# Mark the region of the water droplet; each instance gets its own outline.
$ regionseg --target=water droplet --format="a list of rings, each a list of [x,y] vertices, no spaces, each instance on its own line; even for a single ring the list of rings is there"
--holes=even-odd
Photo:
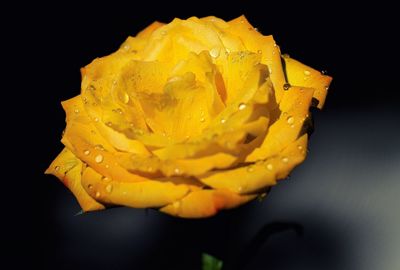
[[[304,75],[309,76],[311,74],[310,71],[306,70],[304,71]]]
[[[108,121],[107,123],[106,121],[106,125],[110,127],[113,125],[112,122]]]
[[[302,150],[303,148],[303,146],[299,145],[297,146],[298,150]]]
[[[272,74],[272,70],[269,66],[268,68],[269,70],[269,74]]]
[[[55,171],[59,171],[60,170],[60,166],[55,166],[55,169],[54,167]]]
[[[94,149],[95,148],[97,150],[105,151],[103,150],[105,150],[103,146],[101,144],[95,145]]]
[[[223,118],[222,117],[220,121],[222,125],[223,124],[226,122],[226,119]]]
[[[98,198],[101,196],[100,192],[98,190],[95,194],[95,197]]]
[[[246,170],[248,171],[246,172],[253,172],[254,171],[254,167],[252,166],[248,166]]]
[[[130,98],[128,94],[125,92],[123,92],[121,97],[121,101],[126,104],[128,103]]]
[[[272,169],[273,171],[273,165],[269,163],[266,165],[266,168],[271,171]]]
[[[322,70],[321,73],[323,75],[327,75],[328,73],[328,71],[326,70]]]
[[[127,44],[123,46],[123,49],[127,51],[129,51],[130,47],[131,46]]]
[[[177,174],[181,174],[181,170],[177,167],[174,169],[174,173]]]
[[[102,155],[100,154],[95,157],[95,162],[97,163],[101,163],[103,160],[104,159]]]
[[[104,176],[101,178],[101,180],[106,181],[110,180],[108,177]]]
[[[290,55],[288,54],[283,54],[282,56],[285,58],[290,58]]]
[[[115,112],[121,115],[123,114],[123,113],[122,109],[118,108],[114,110],[116,111]]]
[[[325,86],[325,90],[328,91],[329,90],[329,86]]]
[[[135,129],[134,132],[136,135],[143,135],[144,134],[143,130],[139,129]]]
[[[258,54],[262,54],[262,50],[258,50],[257,52]]]
[[[175,209],[179,208],[180,204],[180,202],[179,201],[175,201],[173,204],[173,206]]]
[[[100,121],[99,120],[99,118],[95,117],[94,120],[96,122]]]
[[[74,111],[77,115],[79,113],[79,109],[75,109]]]
[[[205,118],[203,117],[201,117],[200,120],[200,122],[205,122]]]
[[[106,163],[105,168],[107,168],[108,170],[109,166],[108,163],[107,165]]]
[[[86,156],[90,154],[90,151],[89,150],[85,150],[84,152],[84,156],[85,154]]]
[[[214,48],[209,51],[210,56],[214,58],[218,58],[220,54],[220,48],[214,47],[216,48]]]
[[[244,110],[246,108],[246,104],[245,103],[241,103],[238,105],[238,109],[240,110]]]
[[[289,159],[288,157],[284,157],[280,160],[284,163],[288,163]]]
[[[259,32],[259,30],[256,26],[254,29],[255,31]]]
[[[289,126],[292,128],[294,128],[296,126],[293,124]]]
[[[84,104],[87,104],[88,102],[86,97],[83,97],[83,100]]]
[[[161,30],[161,35],[164,35],[164,37],[167,33],[167,31],[163,30],[162,32]]]
[[[289,124],[293,124],[294,122],[294,117],[290,116],[287,118],[287,123]]]
[[[110,184],[108,184],[105,189],[106,189],[107,192],[110,193],[112,192],[113,186]]]
[[[96,89],[93,85],[89,85],[87,89],[91,91],[97,90]]]
[[[283,89],[286,90],[290,90],[288,89],[292,86],[288,83],[286,83],[283,85]]]

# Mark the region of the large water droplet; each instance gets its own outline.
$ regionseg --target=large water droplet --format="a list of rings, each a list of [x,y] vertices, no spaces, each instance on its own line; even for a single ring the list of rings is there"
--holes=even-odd
[[[294,117],[290,116],[287,118],[287,123],[291,125],[294,123]]]
[[[266,164],[266,168],[271,171],[272,169],[273,171],[273,165],[271,163],[267,163],[269,164]]]
[[[113,186],[110,184],[108,184],[105,189],[106,189],[107,192],[110,193],[112,192]]]
[[[218,58],[220,54],[220,48],[214,47],[216,48],[214,48],[209,51],[210,56],[214,58]]]
[[[240,110],[244,110],[246,108],[246,104],[245,103],[241,103],[238,105],[238,109]]]
[[[128,94],[125,92],[123,92],[121,97],[121,101],[126,104],[128,103],[130,98]]]
[[[302,150],[303,148],[303,146],[299,145],[297,146],[298,150]]]
[[[101,163],[103,160],[104,159],[102,155],[100,154],[95,157],[95,162],[97,163]]]

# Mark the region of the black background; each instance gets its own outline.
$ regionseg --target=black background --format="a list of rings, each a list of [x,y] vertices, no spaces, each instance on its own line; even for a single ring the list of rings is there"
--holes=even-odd
[[[60,3],[17,4],[13,9],[2,9],[16,15],[2,23],[9,38],[5,42],[4,56],[9,61],[5,81],[10,84],[4,92],[12,96],[2,103],[10,116],[5,120],[7,160],[3,181],[13,185],[4,191],[4,219],[10,224],[4,232],[4,244],[10,253],[5,256],[16,266],[38,266],[42,269],[200,269],[200,254],[206,252],[222,258],[229,267],[244,256],[247,261],[247,269],[399,269],[400,261],[395,254],[400,252],[400,218],[398,209],[400,186],[399,108],[396,60],[398,47],[394,40],[396,15],[393,8],[382,3],[352,5],[335,3],[300,1],[296,2],[248,1],[227,2],[211,1],[162,2],[149,1],[144,3],[108,1],[104,3]],[[273,34],[282,51],[319,70],[326,70],[334,78],[324,110],[316,113],[316,131],[312,137],[307,161],[295,170],[290,180],[280,183],[265,201],[253,203],[206,220],[186,220],[173,218],[154,211],[122,208],[75,216],[80,209],[73,197],[54,177],[43,175],[44,170],[62,148],[59,141],[65,122],[60,102],[78,94],[80,86],[80,68],[95,58],[114,52],[128,35],[133,35],[155,20],[168,22],[177,17],[214,15],[229,20],[245,13],[249,21],[264,34]],[[298,222],[305,230],[301,238],[290,231],[274,235],[250,257],[242,254],[245,247],[263,226],[275,221]]]

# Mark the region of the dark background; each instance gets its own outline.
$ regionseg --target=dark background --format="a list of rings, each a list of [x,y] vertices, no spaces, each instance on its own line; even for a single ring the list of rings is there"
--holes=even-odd
[[[149,1],[142,3],[109,1],[105,3],[60,3],[17,4],[12,10],[16,14],[2,24],[10,38],[5,41],[4,57],[11,60],[5,80],[12,85],[4,91],[13,95],[3,103],[12,121],[6,120],[7,139],[4,144],[8,160],[4,181],[14,186],[4,192],[4,218],[10,226],[3,230],[3,244],[8,250],[6,257],[16,266],[44,269],[200,269],[200,253],[206,252],[224,260],[229,268],[241,259],[247,263],[244,269],[317,269],[386,270],[400,268],[400,198],[400,149],[398,140],[400,131],[397,73],[397,45],[394,40],[396,15],[394,8],[382,3],[353,5],[336,3],[299,1],[295,4],[287,2],[253,1],[222,2],[210,1],[162,2]],[[312,137],[308,159],[293,172],[290,179],[279,184],[264,202],[255,201],[245,206],[205,220],[188,220],[172,218],[154,211],[122,208],[75,216],[80,209],[74,198],[55,177],[42,175],[44,171],[63,146],[59,141],[65,122],[60,102],[78,94],[80,86],[80,68],[96,57],[107,55],[117,49],[127,36],[133,35],[155,20],[168,22],[177,17],[214,15],[229,20],[245,13],[250,22],[264,34],[273,34],[282,51],[319,70],[326,70],[334,78],[324,110],[315,112],[315,132]],[[243,252],[262,227],[276,221],[293,222],[303,226],[304,233],[301,237],[290,231],[274,234],[250,256]]]

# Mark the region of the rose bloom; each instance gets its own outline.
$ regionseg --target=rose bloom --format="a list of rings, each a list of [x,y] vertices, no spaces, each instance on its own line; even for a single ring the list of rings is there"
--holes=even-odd
[[[61,103],[66,113],[66,128],[61,140],[65,147],[52,163],[46,172],[56,176],[73,192],[84,212],[118,205],[139,208],[154,208],[174,216],[189,218],[198,218],[212,216],[220,210],[236,207],[266,193],[280,179],[286,178],[293,168],[305,159],[308,139],[307,129],[310,118],[310,105],[322,108],[331,78],[287,56],[282,56],[272,36],[263,36],[242,16],[229,22],[213,17],[200,18],[193,17],[186,20],[174,19],[169,25],[155,22],[134,37],[129,37],[115,53],[96,59],[81,70],[82,80],[80,95]]]

